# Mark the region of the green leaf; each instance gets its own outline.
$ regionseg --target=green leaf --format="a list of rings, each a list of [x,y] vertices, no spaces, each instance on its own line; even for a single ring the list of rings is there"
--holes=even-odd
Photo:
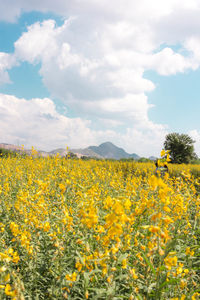
[[[121,254],[118,258],[118,263],[122,263],[123,260],[127,258],[128,254],[129,253],[124,253],[126,254]]]
[[[76,253],[78,256],[82,265],[84,265],[84,260],[80,253],[76,250]]]
[[[153,264],[152,264],[144,253],[142,253],[142,255],[148,265],[156,276],[156,271],[154,267],[153,268]]]
[[[181,280],[178,279],[171,279],[168,281],[166,281],[159,286],[159,290],[160,290],[165,286],[172,284],[175,284]]]
[[[137,295],[137,299],[142,300],[143,300],[142,296],[138,293]]]
[[[88,272],[84,272],[84,278],[85,288],[89,287],[88,286],[90,277]]]

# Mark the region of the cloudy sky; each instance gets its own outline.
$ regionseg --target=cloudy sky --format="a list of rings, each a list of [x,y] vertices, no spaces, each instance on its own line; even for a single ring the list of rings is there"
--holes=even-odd
[[[200,156],[200,123],[199,119],[200,101],[200,0],[93,0],[0,0],[0,142],[23,145],[27,148],[33,146],[37,149],[50,150],[60,147],[84,147],[110,141],[131,153],[136,153],[142,156],[159,155],[166,134],[172,132],[187,133],[196,140],[195,149]]]

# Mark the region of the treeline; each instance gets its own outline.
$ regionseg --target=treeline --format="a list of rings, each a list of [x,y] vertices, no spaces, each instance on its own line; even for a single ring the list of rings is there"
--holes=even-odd
[[[5,157],[3,158],[8,157],[15,157],[19,155],[20,155],[21,158],[22,156],[25,157],[27,156],[27,154],[18,150],[11,150],[3,148],[0,148],[0,157]]]
[[[14,156],[12,157],[16,156],[17,152],[15,151],[7,150],[9,149],[0,148],[0,157],[3,157]]]

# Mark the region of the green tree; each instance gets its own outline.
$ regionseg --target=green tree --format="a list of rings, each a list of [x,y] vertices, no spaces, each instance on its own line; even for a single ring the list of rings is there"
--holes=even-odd
[[[165,150],[169,150],[170,154],[171,162],[180,164],[183,163],[190,163],[192,160],[197,158],[197,156],[194,151],[194,145],[195,141],[188,135],[187,134],[171,133],[172,134],[168,134],[165,138],[164,147]]]
[[[16,155],[17,152],[15,151],[7,150],[9,149],[0,148],[0,157],[17,156]]]
[[[140,157],[137,161],[142,163],[151,162],[153,162],[149,159],[144,157]]]

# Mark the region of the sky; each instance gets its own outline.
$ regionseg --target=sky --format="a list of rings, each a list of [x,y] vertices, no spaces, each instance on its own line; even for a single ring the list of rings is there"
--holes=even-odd
[[[166,135],[173,132],[189,134],[195,141],[195,151],[200,156],[200,123],[199,119],[200,101],[200,0],[112,0],[108,1],[104,0],[0,0],[0,143],[9,143],[48,151],[58,148],[81,148],[109,141],[131,153],[147,157],[153,155],[158,156],[162,148]]]

